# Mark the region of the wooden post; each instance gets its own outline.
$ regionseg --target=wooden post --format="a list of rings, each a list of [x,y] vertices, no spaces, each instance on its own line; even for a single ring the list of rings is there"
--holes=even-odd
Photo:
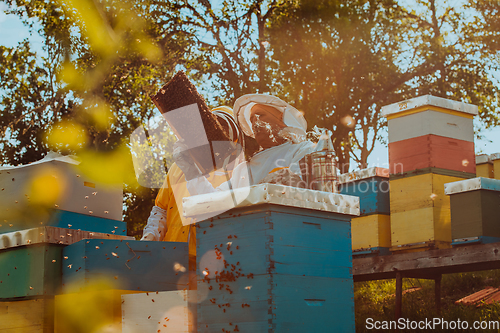
[[[435,279],[435,302],[437,315],[440,315],[441,313],[441,282],[442,276],[440,273]]]
[[[397,321],[402,315],[402,276],[401,272],[396,272],[396,287],[395,308],[395,320]]]

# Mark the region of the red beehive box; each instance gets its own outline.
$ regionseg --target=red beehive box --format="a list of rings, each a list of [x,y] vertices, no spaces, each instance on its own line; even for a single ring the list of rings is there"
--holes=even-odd
[[[390,174],[398,174],[421,169],[436,168],[467,173],[475,175],[476,171],[475,158],[474,143],[435,135],[426,135],[415,138],[389,143],[389,154]]]

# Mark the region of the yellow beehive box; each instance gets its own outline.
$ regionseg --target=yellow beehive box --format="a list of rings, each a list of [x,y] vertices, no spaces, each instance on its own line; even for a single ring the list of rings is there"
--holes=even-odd
[[[356,217],[351,220],[352,248],[354,250],[382,247],[391,247],[391,233],[390,216],[381,214],[374,214],[360,217]]]
[[[490,158],[487,154],[483,154],[479,155],[476,155],[476,175],[477,177],[490,178],[494,178],[494,167],[493,163]]]
[[[54,330],[54,321],[53,316],[54,302],[53,298],[43,298],[37,299],[4,302],[0,302],[0,332],[19,333],[52,333]]]
[[[500,153],[490,154],[490,158],[493,163],[493,170],[494,178],[496,179],[500,179]]]
[[[392,179],[390,181],[391,233],[391,243],[393,247],[408,244],[420,243],[424,242],[435,245],[440,248],[447,247],[451,240],[451,224],[450,201],[449,196],[445,195],[444,190],[444,184],[465,179],[464,178],[432,173],[428,173],[414,176]]]
[[[63,294],[55,296],[54,327],[53,332],[58,333],[74,332],[76,327],[83,332],[107,331],[112,332],[121,331],[121,313],[122,295],[137,293],[145,293],[142,291],[120,290],[116,289],[106,290],[99,290],[97,287],[96,290],[89,290],[77,293]]]

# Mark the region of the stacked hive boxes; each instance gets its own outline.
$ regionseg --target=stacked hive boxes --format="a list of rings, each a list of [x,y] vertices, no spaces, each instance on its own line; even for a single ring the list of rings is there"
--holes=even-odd
[[[245,201],[249,206],[234,209],[199,223],[197,235],[198,287],[198,332],[354,332],[354,316],[350,216],[359,214],[358,198],[337,194],[293,188],[279,185],[262,184],[246,189],[238,189],[234,191],[235,198],[242,198],[239,191],[248,191]],[[219,211],[217,204],[224,193],[215,195],[203,195],[189,198],[189,200],[198,200],[198,206],[206,213]],[[186,214],[197,209],[191,202],[184,202]]]
[[[471,179],[445,184],[445,194],[450,195],[451,205],[451,229],[453,241],[453,245],[500,242],[500,224],[498,223],[500,214],[500,180],[479,177]]]
[[[422,249],[449,247],[451,243],[450,206],[449,198],[444,193],[444,183],[475,177],[475,163],[473,117],[478,112],[476,106],[427,95],[383,107],[382,114],[388,118],[389,134],[390,196],[392,246],[391,251],[412,251]]]
[[[353,256],[364,256],[389,254],[389,249],[391,245],[390,212],[389,185],[389,169],[374,167],[341,175],[339,178],[338,191],[342,194],[357,196],[360,200],[360,216],[352,218],[351,223],[352,242]]]
[[[90,181],[79,175],[73,167],[79,163],[72,159],[55,154],[49,154],[45,159],[25,166],[2,168],[0,172],[0,304],[4,309],[0,314],[0,330],[12,330],[18,332],[53,332],[54,324],[53,316],[54,296],[61,291],[62,277],[63,247],[85,238],[101,237],[106,238],[126,238],[126,224],[121,221],[122,193],[121,187],[108,188]]]

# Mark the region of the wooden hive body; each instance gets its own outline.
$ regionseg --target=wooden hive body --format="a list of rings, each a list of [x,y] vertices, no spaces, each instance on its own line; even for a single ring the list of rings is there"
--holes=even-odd
[[[428,168],[436,168],[461,172],[475,174],[475,159],[474,144],[475,143],[431,134],[392,143],[389,143],[389,156],[390,174],[397,174]]]
[[[196,313],[197,309],[196,296],[196,291],[182,290],[153,293],[147,293],[122,295],[122,333],[128,333],[151,332],[164,333],[191,333],[196,332]]]
[[[339,193],[359,197],[360,203],[360,216],[351,218],[353,256],[361,255],[366,256],[366,251],[375,254],[379,254],[383,252],[387,252],[391,245],[390,212],[389,183],[389,170],[375,167],[344,174],[339,177]]]
[[[42,297],[44,298],[29,299],[14,301],[10,301],[0,302],[0,332],[19,333],[54,333],[54,301],[53,297]]]
[[[392,178],[390,182],[391,204],[391,224],[392,238],[391,242],[393,247],[408,244],[427,242],[435,242],[435,246],[440,247],[447,247],[451,240],[451,225],[450,202],[449,197],[444,194],[444,184],[465,179],[457,177],[431,173],[406,177]]]
[[[495,237],[500,238],[500,180],[484,178],[476,178],[455,183],[447,184],[445,190],[446,194],[449,194],[451,206],[451,220],[452,238],[457,239],[475,237]]]
[[[329,331],[354,332],[354,315],[351,246],[349,215],[268,204],[235,209],[212,219],[200,222],[197,234],[198,296],[198,332],[209,332],[234,331],[236,326],[240,332],[325,332]]]
[[[491,155],[490,155],[493,165],[493,171],[494,177],[492,178],[499,179],[500,179],[500,153],[496,153]]]
[[[477,177],[490,178],[494,178],[494,165],[489,156],[485,154],[481,154],[483,155],[477,155],[476,158],[476,175]]]
[[[0,234],[21,230],[45,226],[77,230],[81,230],[99,233],[103,233],[119,235],[126,235],[127,231],[127,227],[126,222],[78,213],[56,209],[49,209],[42,212],[37,219],[15,219],[6,223],[0,223]]]
[[[0,299],[5,299],[40,296],[47,295],[55,295],[61,291],[61,276],[62,256],[63,246],[55,244],[46,244],[42,243],[27,246],[23,246],[2,250],[0,252]]]
[[[64,260],[62,271],[63,292],[75,292],[83,289],[86,285],[103,277],[114,278],[118,284],[120,289],[150,291],[173,290],[187,288],[188,280],[187,272],[188,262],[188,256],[187,243],[181,242],[144,242],[132,240],[85,239],[64,248],[63,256],[68,258]],[[185,268],[185,272],[174,269],[177,264]]]
[[[351,222],[352,236],[352,250],[370,249],[374,249],[382,247],[387,248],[391,248],[391,230],[390,215],[386,214],[373,214],[369,215],[363,216],[353,218]]]

